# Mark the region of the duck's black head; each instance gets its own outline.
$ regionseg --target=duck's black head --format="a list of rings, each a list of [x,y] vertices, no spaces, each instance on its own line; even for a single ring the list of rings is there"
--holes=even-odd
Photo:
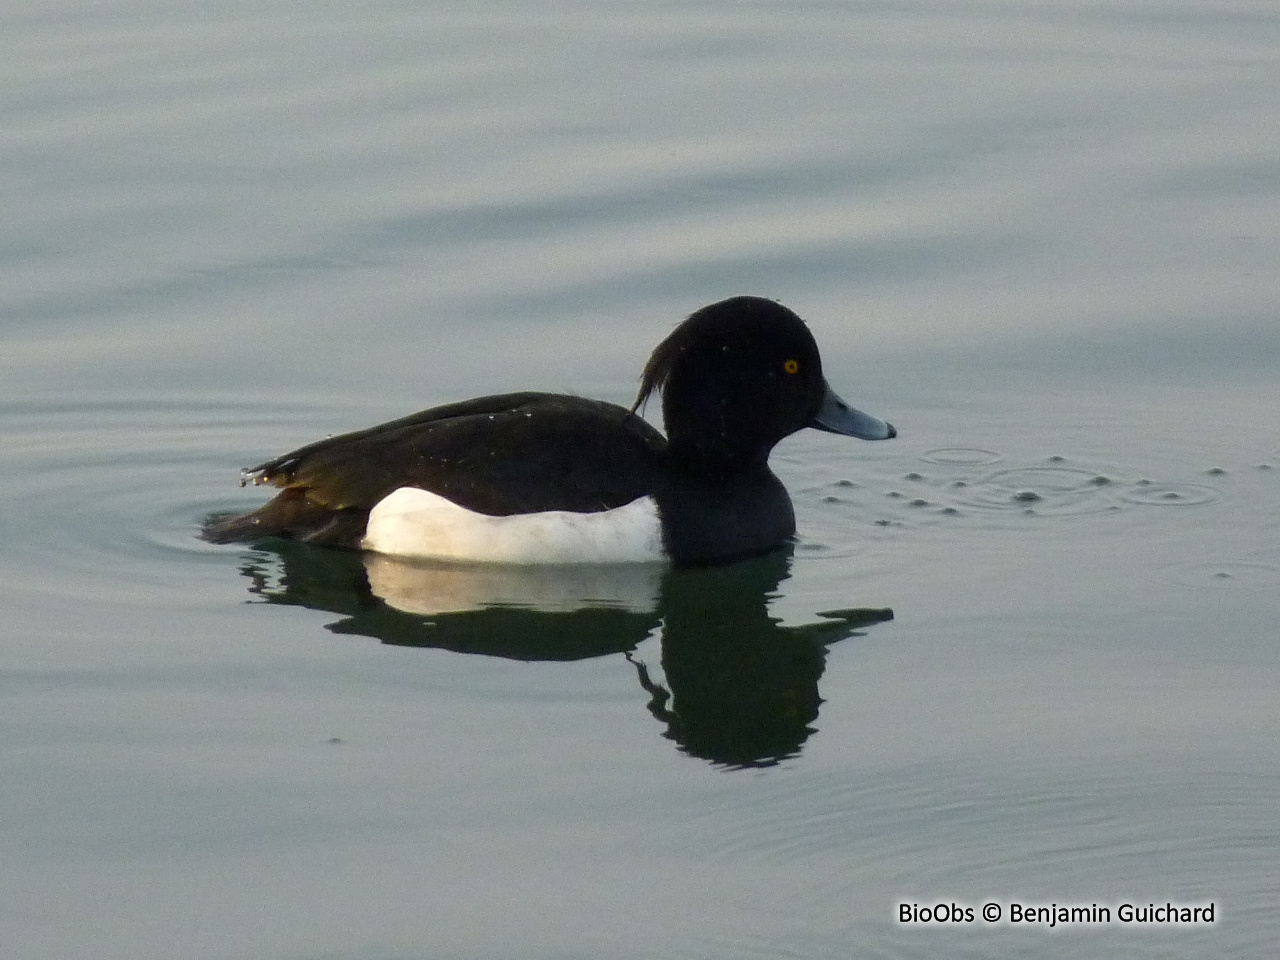
[[[893,426],[851,408],[827,387],[817,345],[803,321],[793,312],[771,300],[742,295],[698,309],[657,346],[644,371],[636,409],[656,390],[662,391],[664,420],[673,457],[680,461],[736,467],[763,463],[779,440],[807,426],[867,439],[887,439],[896,435]]]

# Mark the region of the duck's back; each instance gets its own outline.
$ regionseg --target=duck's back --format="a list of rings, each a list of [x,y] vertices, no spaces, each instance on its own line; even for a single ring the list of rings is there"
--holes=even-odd
[[[443,406],[367,429],[319,441],[246,471],[247,479],[284,488],[275,500],[255,512],[212,523],[204,533],[208,539],[223,542],[279,535],[332,545],[360,547],[371,509],[398,489],[413,488],[433,493],[468,511],[498,518],[553,511],[593,513],[616,509],[652,493],[661,472],[667,443],[660,433],[635,414],[617,405],[564,395],[526,392],[481,398]]]

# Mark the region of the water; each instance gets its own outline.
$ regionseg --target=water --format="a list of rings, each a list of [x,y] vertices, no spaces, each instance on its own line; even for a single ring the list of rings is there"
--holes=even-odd
[[[0,652],[7,737],[0,751],[0,922],[7,957],[436,957],[1261,956],[1276,940],[1280,710],[1274,628],[1280,608],[1280,334],[1276,325],[1280,175],[1273,116],[1280,88],[1280,16],[1266,3],[875,3],[458,5],[119,2],[9,4],[0,18],[6,95],[0,107],[6,217],[0,231],[0,472],[8,494],[0,553]],[[807,433],[774,455],[796,503],[801,536],[792,551],[724,571],[507,573],[424,569],[315,551],[209,547],[193,537],[202,517],[262,499],[236,487],[237,469],[315,438],[463,397],[512,389],[562,389],[629,404],[646,354],[684,313],[736,292],[774,296],[810,320],[835,389],[901,429],[886,445]],[[898,904],[987,904],[1215,904],[1213,925],[902,924]]]

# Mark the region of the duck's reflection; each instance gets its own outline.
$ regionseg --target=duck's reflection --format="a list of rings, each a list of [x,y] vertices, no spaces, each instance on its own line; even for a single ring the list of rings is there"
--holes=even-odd
[[[336,633],[370,636],[387,643],[525,660],[565,661],[615,654],[626,654],[649,697],[649,710],[667,726],[666,734],[689,754],[731,766],[765,766],[796,754],[812,732],[822,699],[817,692],[828,645],[857,634],[859,629],[893,617],[890,610],[855,609],[818,613],[816,623],[785,627],[767,608],[791,568],[791,548],[737,564],[694,570],[641,565],[560,568],[420,565],[377,555],[328,550],[288,541],[275,541],[258,546],[242,568],[253,594],[270,603],[293,604],[343,615],[327,628]],[[656,631],[660,634],[663,684],[631,653]]]

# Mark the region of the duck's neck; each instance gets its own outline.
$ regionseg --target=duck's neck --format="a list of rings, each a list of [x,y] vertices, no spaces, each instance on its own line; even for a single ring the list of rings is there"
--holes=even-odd
[[[743,450],[726,443],[719,443],[700,436],[696,442],[669,441],[668,454],[673,472],[693,478],[702,477],[714,478],[717,483],[725,479],[768,470],[768,450]]]

